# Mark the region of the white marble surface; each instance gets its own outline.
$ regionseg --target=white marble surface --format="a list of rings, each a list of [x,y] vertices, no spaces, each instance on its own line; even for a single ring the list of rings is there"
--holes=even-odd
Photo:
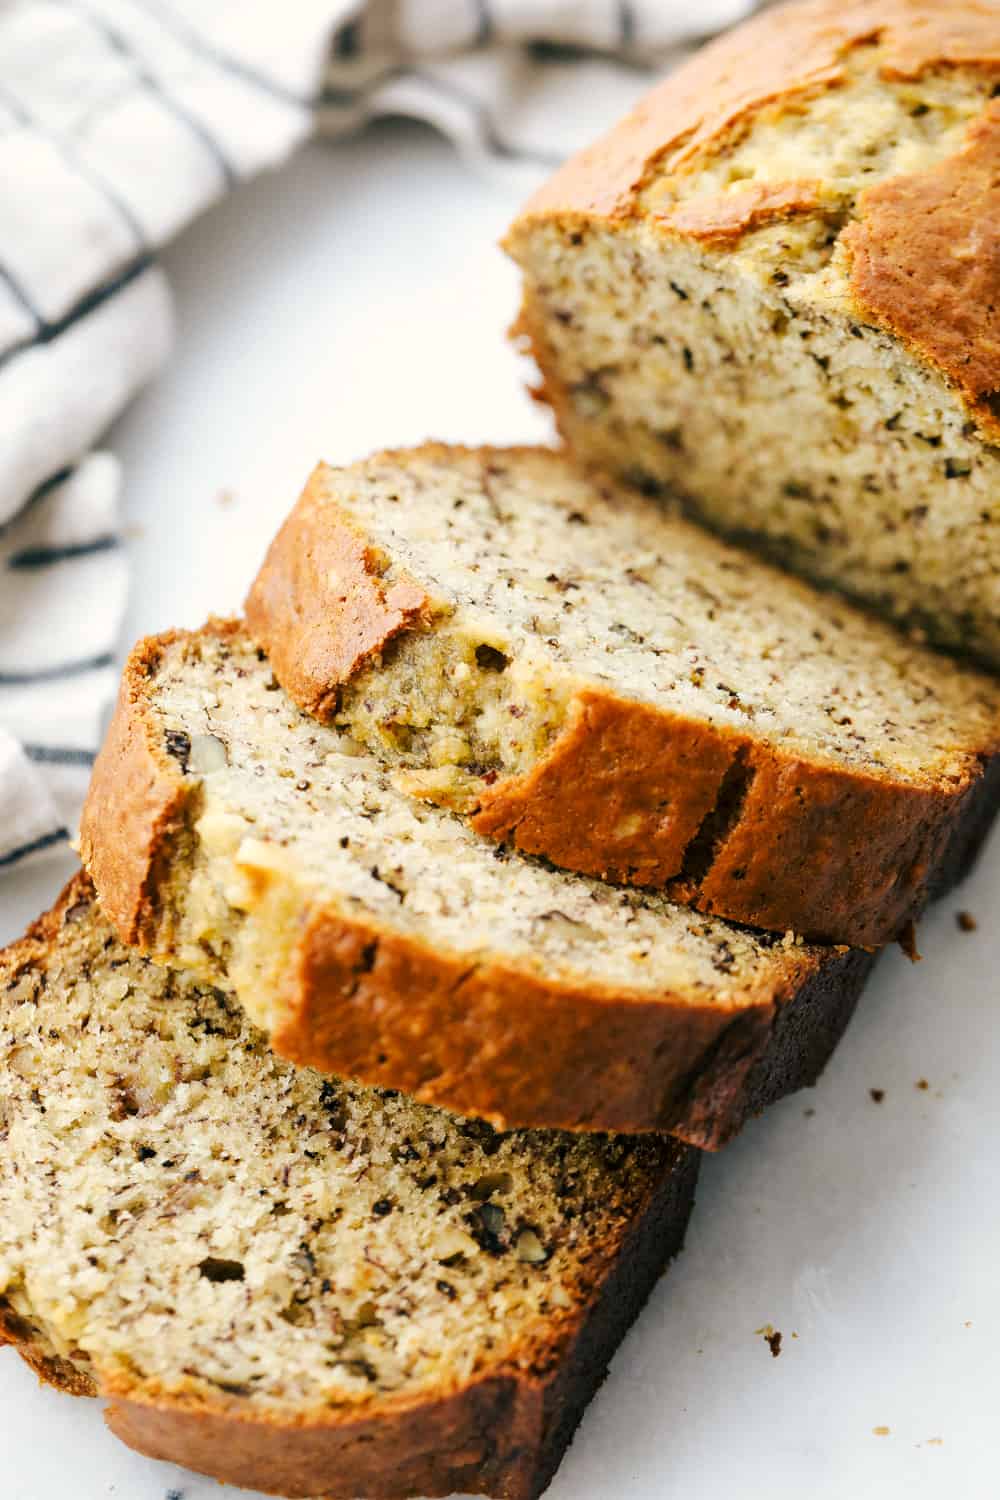
[[[995,1397],[1000,1331],[1000,1056],[995,909],[1000,893],[1000,845],[995,840],[975,877],[920,927],[921,965],[888,953],[842,1048],[818,1089],[783,1103],[705,1167],[687,1248],[621,1351],[550,1492],[552,1500],[803,1500],[940,1500],[995,1500]],[[315,458],[348,459],[374,447],[423,439],[532,440],[548,428],[521,388],[522,369],[502,337],[515,303],[514,276],[492,245],[515,204],[510,191],[474,180],[443,145],[424,132],[391,126],[350,147],[312,147],[288,173],[247,189],[191,233],[166,258],[179,295],[180,349],[168,373],[120,424],[113,441],[126,463],[135,576],[129,635],[236,608],[267,540]],[[0,1409],[5,1434],[1,1500],[212,1500],[224,1493],[215,1483],[136,1458],[105,1433],[97,1406],[43,1391],[11,1353],[0,1355]],[[54,895],[65,869],[55,866],[0,884],[0,938],[10,937]],[[767,1323],[784,1332],[778,1360],[756,1331]],[[961,934],[954,918],[960,907],[978,916],[978,932]]]

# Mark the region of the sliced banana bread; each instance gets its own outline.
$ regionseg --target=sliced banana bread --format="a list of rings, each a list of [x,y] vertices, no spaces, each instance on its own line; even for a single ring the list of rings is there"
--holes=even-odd
[[[699,1154],[666,1138],[584,1137],[552,1132],[501,1133],[400,1097],[337,1082],[280,1061],[231,1000],[191,977],[158,968],[118,943],[82,877],[24,939],[0,957],[0,1341],[13,1343],[43,1377],[70,1392],[110,1397],[109,1424],[130,1446],[237,1484],[291,1496],[370,1497],[374,1500],[471,1492],[527,1500],[544,1490],[611,1355],[685,1233]]]
[[[431,448],[380,456],[341,471],[320,467],[273,545],[248,601],[248,624],[269,654],[276,675],[300,706],[342,728],[397,769],[396,784],[414,795],[462,809],[475,829],[573,870],[623,882],[666,888],[674,899],[749,925],[860,945],[884,943],[920,909],[998,800],[986,777],[1000,737],[1000,685],[908,642],[895,630],[672,517],[647,498],[590,484],[553,451]]]
[[[526,277],[520,328],[534,350],[560,428],[579,457],[652,490],[682,497],[693,512],[732,535],[755,539],[781,558],[926,631],[932,638],[1000,668],[1000,102],[1000,7],[992,0],[813,0],[770,10],[707,48],[661,84],[608,136],[566,164],[526,207],[505,242]]]
[[[81,829],[82,854],[120,938],[234,991],[278,1052],[293,1061],[388,1087],[504,1125],[548,1125],[576,1129],[668,1130],[707,1148],[722,1144],[753,1110],[816,1077],[847,1021],[872,958],[754,934],[647,893],[571,876],[482,840],[450,812],[405,796],[352,738],[303,714],[279,687],[263,652],[232,622],[140,643],[128,666],[115,719],[96,767]]]

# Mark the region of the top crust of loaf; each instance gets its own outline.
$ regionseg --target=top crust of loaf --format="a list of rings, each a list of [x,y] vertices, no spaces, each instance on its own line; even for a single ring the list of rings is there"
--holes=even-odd
[[[516,259],[518,239],[540,220],[620,222],[640,218],[660,232],[723,246],[769,223],[823,212],[826,184],[818,181],[756,182],[736,191],[692,201],[660,215],[644,201],[651,180],[693,178],[769,108],[789,108],[828,89],[845,88],[844,109],[851,109],[850,86],[859,66],[888,84],[948,71],[987,75],[1000,71],[1000,10],[986,0],[847,0],[807,0],[770,10],[706,47],[660,85],[608,135],[570,160],[528,203],[505,241]],[[999,145],[996,106],[974,125],[960,151],[926,170],[905,174],[860,194],[856,224],[840,237],[849,262],[849,294],[855,315],[886,329],[953,384],[986,441],[1000,440],[1000,257],[985,247],[1000,218],[1000,183],[991,169]]]
[[[736,922],[856,945],[884,944],[922,907],[996,745],[997,689],[987,678],[957,671],[867,618],[670,517],[642,496],[623,496],[616,505],[545,449],[475,450],[431,445],[409,452],[387,453],[340,472],[320,466],[274,542],[247,601],[247,620],[291,698],[324,721],[340,718],[380,756],[416,768],[416,794],[435,799],[427,784],[448,786],[442,762],[397,753],[397,730],[421,719],[419,649],[436,631],[460,672],[462,644],[445,635],[460,605],[481,629],[503,629],[525,572],[570,577],[578,560],[582,584],[554,601],[562,623],[592,623],[595,639],[603,639],[603,583],[583,542],[592,530],[610,559],[607,578],[620,583],[648,557],[645,588],[669,616],[673,597],[695,644],[705,608],[727,637],[721,656],[705,650],[712,678],[692,694],[637,691],[615,658],[566,663],[557,641],[511,636],[516,671],[534,650],[542,664],[549,738],[516,763],[461,775],[473,828],[573,871],[666,890],[673,898]],[[827,695],[841,674],[852,675],[888,718],[901,721],[884,763],[850,752],[856,742],[789,734],[789,724],[767,716],[771,698],[756,699],[743,645],[734,638],[739,565],[761,599],[773,593],[777,632],[812,649],[835,620],[860,658],[898,656],[893,672],[934,704],[932,753],[929,721],[906,723],[894,673],[878,688],[872,669],[819,662],[810,701],[823,725],[851,724],[855,708],[841,699],[832,720]],[[486,563],[470,586],[453,524],[480,529],[484,556],[511,557],[508,593],[498,601]],[[528,557],[507,533],[538,495],[554,548]],[[387,737],[351,713],[340,690],[367,666],[350,699],[386,700],[392,727]],[[683,675],[692,667],[653,621],[648,666]],[[366,661],[355,649],[357,614],[381,609],[383,626]],[[644,589],[626,588],[618,618],[647,632],[637,613]],[[401,624],[382,602],[404,591],[413,602],[411,625]],[[720,672],[740,699],[720,713],[710,690]],[[684,593],[688,573],[698,574],[701,593],[731,591],[710,606]],[[355,564],[362,552],[377,560],[367,575]],[[443,698],[432,710],[447,725],[449,710]],[[571,707],[562,714],[552,704],[569,694]],[[525,723],[522,704],[503,709]],[[398,650],[383,657],[390,630]],[[491,761],[476,745],[470,759]]]
[[[607,135],[569,160],[528,202],[521,218],[575,213],[608,217],[632,216],[648,174],[694,171],[725,139],[744,128],[763,107],[846,82],[845,60],[857,47],[878,42],[877,67],[883,79],[916,79],[937,67],[1000,70],[1000,17],[994,4],[972,0],[845,0],[807,0],[773,8],[705,46],[687,63],[663,80]]]

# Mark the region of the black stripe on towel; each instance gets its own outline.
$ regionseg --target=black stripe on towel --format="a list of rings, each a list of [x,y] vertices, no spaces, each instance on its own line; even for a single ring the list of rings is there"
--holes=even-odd
[[[0,541],[20,522],[27,512],[36,506],[58,486],[66,481],[74,471],[74,466],[68,466],[56,472],[36,488],[17,512],[0,526]]]
[[[10,866],[22,859],[69,839],[69,830],[64,827],[60,827],[8,852],[0,855],[0,868]]]
[[[333,41],[333,54],[337,59],[344,60],[356,59],[361,54],[361,29],[359,20],[355,19],[345,23],[338,28]]]
[[[27,293],[12,272],[5,266],[0,263],[0,278],[8,288],[15,300],[37,325],[41,325],[44,320]]]
[[[26,349],[51,342],[69,330],[139,278],[155,263],[149,254],[143,254],[129,266],[83,296],[63,317],[53,322],[42,322],[36,335],[10,347],[0,355],[0,371],[15,357]]]
[[[64,746],[28,743],[21,746],[30,761],[38,764],[91,767],[96,759],[96,752],[87,749]]]
[[[44,546],[28,547],[7,558],[7,567],[12,570],[25,571],[39,570],[70,560],[115,550],[120,546],[118,539],[113,536],[102,536],[91,541],[61,546]]]
[[[148,69],[143,59],[124,34],[102,17],[77,3],[71,5],[70,0],[60,0],[64,7],[84,16],[91,26],[103,39],[109,47],[133,66],[136,78],[157,101],[180,121],[198,140],[212,158],[225,185],[231,187],[239,181],[239,175],[219,142],[206,126],[165,90],[161,83]]]
[[[494,23],[490,9],[489,0],[473,0],[478,16],[478,27],[476,45],[480,47],[487,47],[494,39]]]
[[[131,0],[131,4],[154,18],[168,32],[194,52],[216,65],[220,70],[251,84],[284,103],[311,110],[318,104],[318,98],[299,95],[283,86],[276,80],[218,49],[191,25],[186,23],[158,0]]]
[[[111,666],[113,662],[113,655],[108,651],[88,659],[61,663],[54,667],[31,670],[21,673],[0,670],[0,687],[13,686],[24,686],[78,676]]]
[[[385,83],[397,77],[404,76],[407,70],[401,66],[393,64],[368,80],[364,86],[350,87],[326,83],[313,103],[318,107],[353,109],[365,103],[367,99]]]
[[[147,247],[143,231],[130,206],[90,165],[77,157],[71,140],[54,132],[20,105],[19,101],[0,87],[0,97],[25,128],[49,143],[62,159],[69,170],[91,186],[123,221],[135,239],[137,250],[145,251]]]

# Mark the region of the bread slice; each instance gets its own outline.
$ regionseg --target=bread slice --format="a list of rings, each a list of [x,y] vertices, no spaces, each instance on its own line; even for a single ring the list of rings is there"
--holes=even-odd
[[[95,771],[81,827],[81,851],[120,938],[234,991],[281,1056],[392,1089],[502,1125],[549,1125],[573,1129],[668,1130],[707,1148],[723,1144],[753,1110],[816,1077],[848,1019],[872,958],[867,953],[821,949],[745,931],[670,903],[662,895],[615,888],[513,856],[478,837],[453,815],[397,792],[386,772],[349,737],[302,714],[278,686],[263,653],[232,623],[140,643],[127,668],[117,713]]]
[[[323,1078],[278,1060],[231,1000],[191,977],[158,968],[117,942],[82,876],[23,940],[0,957],[0,1341],[11,1341],[44,1378],[73,1393],[108,1396],[111,1429],[133,1447],[236,1484],[287,1495],[378,1499],[472,1492],[528,1500],[545,1489],[614,1350],[668,1260],[680,1249],[692,1200],[699,1154],[668,1139],[519,1132],[506,1135],[402,1098]]]
[[[641,496],[591,485],[548,449],[474,450],[433,447],[377,457],[341,471],[320,467],[275,542],[248,599],[248,624],[269,654],[276,675],[302,708],[334,722],[397,769],[396,784],[415,795],[463,809],[475,830],[576,871],[667,890],[674,899],[746,924],[857,945],[883,944],[918,912],[997,800],[988,775],[999,781],[1000,685],[920,649],[886,626],[705,534]]]
[[[681,497],[693,513],[734,536],[753,539],[793,566],[875,604],[937,640],[1000,668],[1000,194],[999,7],[977,0],[811,0],[773,9],[713,44],[662,83],[610,134],[567,164],[528,204],[505,241],[526,277],[520,328],[533,350],[561,430],[579,458],[655,491]]]

